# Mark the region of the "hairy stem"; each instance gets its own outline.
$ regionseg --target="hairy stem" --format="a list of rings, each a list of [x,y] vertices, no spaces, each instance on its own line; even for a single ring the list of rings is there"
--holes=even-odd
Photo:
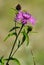
[[[10,59],[12,53],[14,49],[15,43],[16,43],[20,33],[24,25],[23,23],[19,31],[17,36],[13,45],[10,53],[9,58]],[[7,65],[8,65],[9,61],[10,60],[8,60],[6,64]]]

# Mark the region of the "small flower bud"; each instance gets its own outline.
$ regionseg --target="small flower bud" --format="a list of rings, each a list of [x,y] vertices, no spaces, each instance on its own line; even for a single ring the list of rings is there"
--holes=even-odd
[[[30,33],[28,32],[32,31],[32,27],[30,26],[28,26],[28,30],[27,33]]]
[[[16,7],[16,8],[18,11],[21,10],[21,7],[19,3]]]

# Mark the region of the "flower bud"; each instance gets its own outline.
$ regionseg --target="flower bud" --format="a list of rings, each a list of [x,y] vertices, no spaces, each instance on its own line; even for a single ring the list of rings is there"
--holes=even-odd
[[[21,10],[21,7],[19,3],[16,7],[16,8],[18,11]]]
[[[30,26],[28,26],[27,32],[28,34],[31,30],[32,32],[32,27]]]

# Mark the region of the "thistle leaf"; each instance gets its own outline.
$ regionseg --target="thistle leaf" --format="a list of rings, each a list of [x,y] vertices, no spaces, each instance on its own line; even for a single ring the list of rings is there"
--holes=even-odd
[[[18,59],[11,57],[9,58],[11,59],[4,59],[7,61],[8,60],[12,60],[13,61],[18,65],[20,65],[20,63]]]
[[[24,42],[26,38],[24,34],[23,36],[22,40],[22,44]]]
[[[10,32],[16,29],[21,28],[19,27],[14,27],[11,29],[10,29],[9,33]]]
[[[3,55],[0,59],[0,65],[4,65]]]
[[[10,32],[4,40],[5,41],[10,37],[14,35],[17,36],[17,33],[15,32],[11,33]]]
[[[22,33],[23,33],[23,35],[22,44],[26,39],[27,42],[27,46],[29,43],[29,37],[25,30],[25,28]]]
[[[25,41],[26,37],[25,28],[22,32],[23,36],[22,43]]]

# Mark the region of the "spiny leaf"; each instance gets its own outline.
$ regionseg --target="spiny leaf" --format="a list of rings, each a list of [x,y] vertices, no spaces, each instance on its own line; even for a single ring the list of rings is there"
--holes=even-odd
[[[5,59],[7,62],[7,60],[11,60],[17,63],[17,65],[20,65],[20,63],[18,59],[11,57],[9,58],[11,59]]]
[[[4,40],[5,42],[9,37],[14,35],[17,36],[17,33],[15,32],[11,33],[10,32]]]
[[[16,29],[21,28],[19,27],[14,27],[8,32],[10,32]]]

